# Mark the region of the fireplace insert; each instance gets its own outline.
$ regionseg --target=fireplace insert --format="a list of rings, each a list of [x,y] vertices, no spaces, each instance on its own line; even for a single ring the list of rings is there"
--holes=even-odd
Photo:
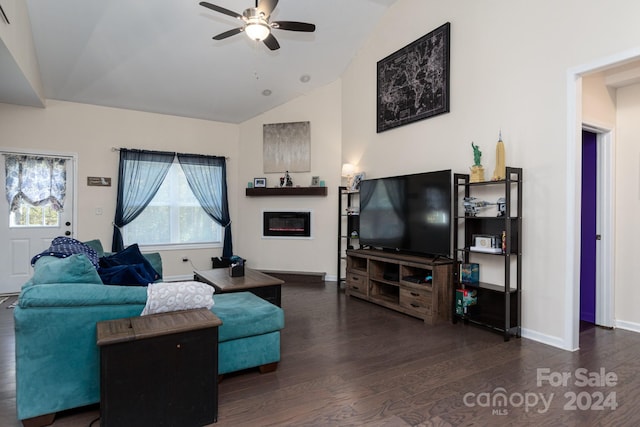
[[[311,212],[281,212],[265,211],[263,214],[263,236],[268,237],[311,237]]]

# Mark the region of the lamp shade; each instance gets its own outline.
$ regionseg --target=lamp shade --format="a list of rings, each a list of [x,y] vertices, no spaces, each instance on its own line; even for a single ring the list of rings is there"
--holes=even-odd
[[[270,33],[270,27],[261,22],[253,22],[248,24],[244,30],[248,37],[254,40],[258,41],[262,41],[268,37]]]
[[[354,165],[349,163],[346,163],[342,165],[342,169],[341,176],[346,177],[352,176],[353,175],[355,171],[355,167]]]

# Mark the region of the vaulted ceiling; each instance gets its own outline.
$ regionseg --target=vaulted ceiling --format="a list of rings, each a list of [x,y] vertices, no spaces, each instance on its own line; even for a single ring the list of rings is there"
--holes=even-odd
[[[396,0],[280,0],[272,14],[272,20],[309,22],[317,25],[314,33],[273,30],[282,48],[272,52],[262,43],[249,40],[244,33],[220,41],[212,40],[212,36],[239,26],[239,20],[200,6],[197,0],[108,0],[27,0],[36,53],[46,98],[234,123],[239,123],[339,78],[384,13]],[[246,8],[255,6],[254,0],[212,0],[213,4],[240,13]]]

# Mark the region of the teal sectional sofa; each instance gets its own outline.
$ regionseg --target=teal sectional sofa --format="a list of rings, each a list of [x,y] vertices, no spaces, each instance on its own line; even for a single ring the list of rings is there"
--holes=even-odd
[[[74,276],[67,267],[65,273],[71,275],[67,281],[55,280],[55,268],[49,270],[44,283],[39,282],[39,261],[33,279],[23,287],[17,306],[14,310],[15,330],[16,386],[17,415],[25,426],[46,425],[52,423],[56,412],[96,403],[100,400],[99,348],[96,344],[96,325],[99,321],[139,316],[146,304],[147,288],[142,286],[119,286],[80,282],[76,280],[88,280],[89,270]],[[275,369],[280,358],[280,331],[284,326],[284,314],[282,309],[250,293],[215,294],[212,310],[223,322],[219,329],[219,356],[218,373],[222,374],[260,366],[262,372]],[[50,261],[49,267],[56,262]]]

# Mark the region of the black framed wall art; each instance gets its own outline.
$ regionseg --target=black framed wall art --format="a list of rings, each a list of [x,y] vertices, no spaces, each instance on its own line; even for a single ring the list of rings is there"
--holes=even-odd
[[[377,62],[377,133],[397,127],[449,112],[450,22],[443,25],[383,59]]]

